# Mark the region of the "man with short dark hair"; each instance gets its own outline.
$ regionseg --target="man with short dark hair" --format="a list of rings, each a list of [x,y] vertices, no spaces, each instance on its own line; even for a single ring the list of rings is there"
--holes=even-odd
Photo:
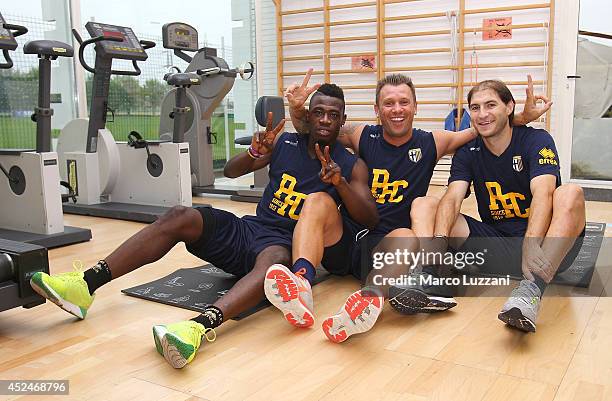
[[[458,150],[453,159],[448,189],[442,198],[434,215],[428,215],[426,238],[433,236],[439,243],[438,251],[445,251],[448,245],[462,252],[482,252],[484,247],[489,248],[481,270],[487,272],[504,273],[525,276],[503,307],[498,317],[507,324],[523,331],[534,332],[542,294],[556,273],[569,267],[580,250],[585,227],[585,204],[582,188],[573,184],[561,185],[559,161],[553,138],[547,131],[519,125],[514,114],[515,100],[506,85],[501,81],[489,80],[480,83],[470,90],[467,97],[472,125],[479,136]],[[439,294],[416,285],[403,290],[395,297],[394,306],[404,313],[431,312]],[[481,221],[459,213],[462,202],[470,190],[473,183]],[[424,274],[436,276],[438,266],[430,266]]]

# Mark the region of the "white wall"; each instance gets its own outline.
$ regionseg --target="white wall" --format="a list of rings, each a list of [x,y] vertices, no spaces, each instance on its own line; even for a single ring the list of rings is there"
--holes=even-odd
[[[241,21],[242,26],[232,28],[232,52],[234,65],[229,68],[237,67],[249,61],[256,64],[256,56],[253,44],[255,40],[253,37],[254,26],[255,22],[251,11],[253,0],[232,0],[232,21]],[[235,129],[235,138],[251,136],[255,129],[254,107],[256,99],[256,78],[255,76],[249,81],[244,81],[237,77],[233,87],[234,113],[234,121],[238,123],[245,123],[245,129]]]
[[[561,164],[562,181],[567,182],[570,176],[571,162],[571,149],[573,125],[575,80],[566,78],[569,75],[575,75],[576,69],[577,39],[579,12],[579,2],[574,0],[558,0],[555,11],[555,26],[554,33],[552,94],[553,106],[551,116],[551,133],[555,139]]]
[[[277,62],[276,39],[276,13],[274,4],[272,0],[255,0],[256,6],[256,19],[257,27],[256,31],[257,43],[257,79],[258,97],[266,95],[278,95],[277,82]]]

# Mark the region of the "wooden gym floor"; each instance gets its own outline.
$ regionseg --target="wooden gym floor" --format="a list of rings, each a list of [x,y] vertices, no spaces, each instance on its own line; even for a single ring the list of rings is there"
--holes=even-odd
[[[175,322],[195,316],[194,312],[122,295],[119,290],[161,277],[179,268],[200,265],[201,261],[187,253],[183,245],[178,245],[163,259],[120,278],[101,288],[87,318],[81,322],[50,303],[29,310],[15,309],[0,313],[0,379],[70,379],[70,395],[52,397],[59,400],[273,400],[439,400],[443,401],[512,400],[612,400],[612,299],[608,297],[546,297],[538,320],[537,333],[526,335],[505,327],[496,317],[509,292],[491,297],[461,298],[457,307],[447,313],[408,317],[397,314],[387,305],[375,327],[368,333],[353,337],[341,345],[328,342],[320,327],[322,320],[340,307],[348,294],[358,288],[358,283],[349,277],[334,277],[314,287],[316,323],[313,329],[298,330],[287,324],[277,310],[268,308],[240,322],[231,321],[218,328],[216,342],[203,344],[195,360],[183,370],[173,370],[155,350],[151,329],[154,324]],[[91,266],[144,226],[138,223],[65,215],[66,224],[92,228],[93,241],[49,251],[51,273],[70,271],[74,260],[82,260],[85,266]],[[194,198],[194,202],[207,202],[240,215],[254,213],[255,205],[214,198]],[[612,222],[612,203],[587,202],[588,221]],[[612,287],[608,269],[600,269],[600,279],[611,295]],[[473,197],[464,203],[464,212],[476,215]],[[0,399],[52,399],[48,396],[13,397],[0,395]],[[431,187],[430,194],[441,195],[442,187]],[[609,259],[602,247],[599,264]],[[548,288],[551,293],[562,289]]]

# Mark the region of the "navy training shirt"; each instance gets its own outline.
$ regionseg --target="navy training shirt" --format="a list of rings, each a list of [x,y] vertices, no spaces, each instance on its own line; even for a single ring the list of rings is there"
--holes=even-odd
[[[257,207],[256,214],[263,223],[292,230],[296,224],[305,199],[308,194],[316,192],[328,192],[339,204],[340,198],[333,185],[323,183],[320,178],[321,163],[318,158],[311,158],[308,153],[308,145],[309,135],[299,135],[295,133],[283,132],[274,147],[269,167],[269,182]],[[336,143],[330,147],[330,158],[340,166],[344,178],[350,183],[352,172],[357,156],[353,155],[340,144]]]
[[[370,188],[375,199],[380,219],[379,224],[374,231],[385,234],[397,228],[411,228],[410,213],[411,204],[415,198],[425,196],[437,161],[437,152],[435,142],[432,133],[418,129],[413,129],[411,139],[405,144],[398,146],[388,143],[383,136],[383,127],[379,125],[366,125],[362,132],[359,144],[359,154],[368,167]]]
[[[559,160],[553,138],[547,131],[524,126],[514,126],[512,130],[512,139],[507,149],[498,157],[487,149],[481,137],[475,139],[458,150],[453,158],[449,183],[460,180],[473,184],[479,212],[482,221],[491,225],[507,236],[523,236],[526,231],[532,197],[530,182],[534,177],[547,174],[555,176],[557,187],[561,185]]]

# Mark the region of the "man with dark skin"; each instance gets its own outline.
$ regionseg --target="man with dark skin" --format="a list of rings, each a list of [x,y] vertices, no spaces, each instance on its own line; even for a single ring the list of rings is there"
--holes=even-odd
[[[323,85],[311,101],[309,123],[312,128],[309,135],[299,135],[282,131],[284,120],[272,129],[272,115],[268,115],[267,131],[254,134],[250,149],[229,160],[223,173],[229,177],[237,177],[268,165],[270,180],[258,205],[256,216],[237,217],[231,213],[210,207],[174,207],[157,221],[135,234],[107,257],[88,270],[52,275],[37,273],[31,280],[32,287],[43,296],[83,320],[93,300],[97,288],[131,271],[161,258],[179,242],[184,242],[189,252],[225,271],[241,278],[224,296],[206,308],[204,313],[190,320],[164,325],[153,326],[153,334],[157,350],[174,368],[181,368],[193,360],[203,338],[211,342],[216,336],[214,329],[225,321],[258,304],[264,298],[263,285],[265,270],[274,263],[289,263],[292,233],[305,201],[311,193],[328,192],[338,202],[342,201],[351,215],[366,226],[374,227],[379,219],[367,185],[367,170],[364,163],[341,146],[334,146],[339,130],[345,119],[342,91],[334,85]]]

